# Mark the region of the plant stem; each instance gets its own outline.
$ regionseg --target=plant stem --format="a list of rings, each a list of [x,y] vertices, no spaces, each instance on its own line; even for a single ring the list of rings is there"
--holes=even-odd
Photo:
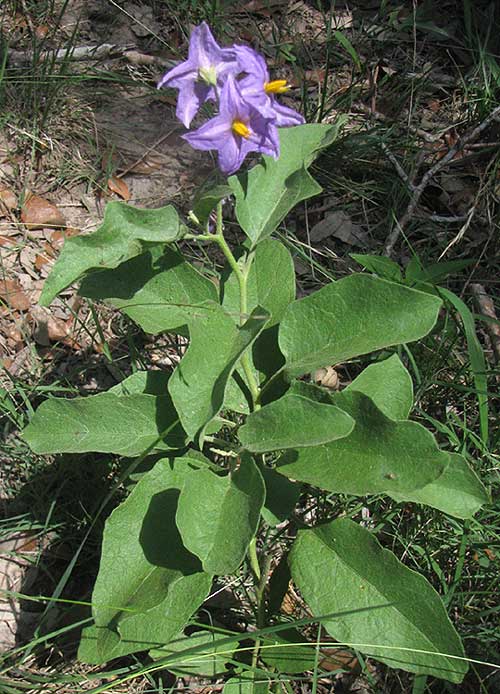
[[[258,577],[258,581],[256,587],[257,615],[256,622],[257,629],[263,629],[266,625],[265,591],[270,570],[272,558],[270,554],[265,555],[262,567],[262,570],[259,566],[257,556],[255,552],[255,560],[259,569]],[[252,669],[256,670],[261,644],[261,638],[256,638],[252,654]]]
[[[253,537],[249,545],[248,552],[251,567],[254,574],[256,578],[256,581],[260,582],[261,578],[261,574],[260,567],[256,550],[256,537]]]
[[[243,270],[241,268],[228,245],[224,237],[223,231],[222,202],[219,202],[217,206],[217,215],[216,232],[211,238],[219,245],[238,281],[240,297],[240,326],[243,325],[248,317],[248,293],[247,282],[253,256],[249,255]],[[249,353],[246,351],[242,356],[240,361],[247,381],[252,398],[253,404],[253,409],[259,409],[258,398],[259,400],[260,389],[253,371]]]

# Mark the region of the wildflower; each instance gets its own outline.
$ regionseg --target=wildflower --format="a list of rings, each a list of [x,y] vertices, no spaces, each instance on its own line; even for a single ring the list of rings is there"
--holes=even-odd
[[[251,101],[265,112],[270,110],[274,111],[276,126],[292,126],[301,124],[305,122],[304,118],[298,112],[279,103],[276,98],[277,94],[286,93],[290,88],[286,80],[281,79],[270,81],[270,76],[264,58],[250,47],[244,46],[233,46],[240,64],[240,71],[246,73],[239,83],[241,93],[244,98]]]
[[[240,91],[239,85],[230,73],[221,90],[219,104],[219,113],[196,130],[183,136],[195,149],[204,150],[217,150],[219,166],[223,173],[228,174],[235,172],[239,168],[248,153],[254,151],[260,152],[276,158],[279,156],[279,135],[274,121],[275,117],[273,113],[269,111],[265,113],[258,109],[252,101],[244,99]]]
[[[234,49],[220,47],[215,40],[207,24],[203,22],[192,31],[189,47],[188,59],[173,68],[165,74],[158,84],[158,88],[165,87],[177,88],[179,92],[176,111],[177,116],[187,128],[203,103],[210,99],[215,100],[218,96],[217,92],[228,74],[236,74],[240,70]]]

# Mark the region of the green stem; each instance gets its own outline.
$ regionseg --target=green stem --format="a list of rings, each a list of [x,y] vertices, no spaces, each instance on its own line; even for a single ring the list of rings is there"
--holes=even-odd
[[[240,298],[240,325],[243,325],[248,317],[248,277],[253,257],[249,256],[243,270],[242,270],[232,252],[226,241],[223,233],[222,202],[219,202],[217,206],[217,221],[216,232],[211,238],[218,244],[225,256],[238,281]],[[260,393],[260,389],[253,371],[249,353],[246,351],[242,356],[240,361],[247,381],[252,398],[253,404],[253,409],[259,409],[260,405],[258,403]]]
[[[265,593],[268,578],[271,566],[272,558],[270,554],[267,554],[264,559],[262,567],[256,575],[258,578],[256,589],[257,613],[256,625],[258,630],[265,628],[266,624],[266,616]],[[261,639],[257,638],[255,641],[252,653],[252,669],[255,670],[257,668],[258,660],[261,644]],[[255,559],[258,565],[257,555],[255,553]]]
[[[256,537],[253,537],[249,545],[248,552],[251,567],[257,581],[260,582],[261,578],[261,574],[260,567],[256,550]]]

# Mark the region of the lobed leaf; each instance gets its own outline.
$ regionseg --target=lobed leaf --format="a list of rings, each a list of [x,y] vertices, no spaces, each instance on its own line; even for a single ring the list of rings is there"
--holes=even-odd
[[[183,628],[193,613],[205,599],[211,584],[211,576],[203,572],[199,560],[184,547],[175,520],[180,491],[188,474],[193,470],[202,470],[204,466],[200,460],[188,456],[172,461],[162,459],[141,478],[127,499],[111,514],[105,526],[100,567],[92,598],[95,627],[87,637],[94,635],[96,639],[95,652],[102,662],[122,655],[163,645],[173,639]]]
[[[357,356],[397,344],[413,341],[425,336],[435,324],[442,303],[437,297],[374,277],[362,274],[355,274],[328,285],[305,298],[292,302],[286,311],[280,326],[279,337],[280,348],[286,358],[287,371],[292,377],[313,371],[318,368],[342,362]]]
[[[441,475],[435,480],[422,488],[410,493],[404,494],[391,493],[390,496],[398,502],[407,501],[428,505],[452,516],[464,519],[470,519],[485,504],[489,503],[490,499],[488,493],[479,478],[467,463],[463,456],[455,453],[449,454],[450,462]]]
[[[260,453],[283,449],[317,446],[348,436],[354,427],[354,420],[347,413],[331,404],[324,404],[292,392],[250,414],[238,433],[242,446],[251,452]]]
[[[355,421],[354,429],[347,437],[318,446],[298,449],[286,452],[278,462],[277,471],[287,477],[314,485],[327,491],[360,495],[382,493],[392,493],[405,494],[421,488],[438,478],[448,465],[448,454],[439,450],[432,434],[418,423],[407,421],[393,421],[380,411],[369,397],[362,393],[345,391],[334,395],[333,403],[349,414]]]
[[[318,194],[323,189],[312,177],[307,170],[320,150],[331,144],[337,137],[340,129],[345,121],[340,118],[336,124],[309,124],[279,129],[280,143],[280,155],[278,160],[264,155],[263,163],[253,167],[250,171],[229,178],[228,183],[232,190],[236,200],[235,213],[241,227],[255,246],[274,231],[292,208],[299,202]]]
[[[237,469],[226,476],[220,476],[209,470],[196,470],[186,476],[181,492],[176,517],[176,521],[185,547],[200,559],[205,572],[216,575],[225,575],[235,572],[245,556],[249,544],[256,532],[265,496],[265,488],[262,476],[251,457],[244,455]],[[203,513],[199,508],[200,499],[203,499]]]
[[[261,331],[267,322],[269,315],[265,310],[259,307],[254,310],[244,325],[238,328],[231,316],[224,312],[220,305],[207,303],[202,314],[189,324],[190,343],[185,355],[174,371],[169,381],[169,391],[184,428],[191,439],[202,433],[203,428],[215,417],[222,407],[228,381],[239,359]]]
[[[106,205],[103,224],[92,234],[67,238],[59,257],[45,283],[40,299],[41,305],[49,305],[56,295],[74,282],[82,278],[88,271],[106,268],[115,268],[122,263],[144,252],[150,244],[170,243],[180,239],[185,232],[174,207],[168,206],[157,209],[139,209],[122,202],[111,202]]]
[[[185,260],[181,254],[174,250],[155,247],[130,260],[122,263],[115,269],[93,272],[84,279],[79,290],[79,294],[94,300],[104,301],[119,309],[133,320],[147,333],[156,334],[165,331],[177,331],[195,317],[205,301],[217,301],[217,291],[215,285]]]
[[[429,583],[420,575],[404,566],[389,550],[383,549],[371,533],[349,519],[342,518],[316,528],[299,531],[290,556],[290,565],[293,578],[314,615],[318,617],[328,633],[340,643],[349,644],[370,656],[392,666],[420,674],[428,674],[456,683],[461,682],[468,668],[460,639],[449,619],[441,599]]]
[[[39,406],[29,425],[24,430],[23,437],[33,451],[40,454],[97,452],[110,453],[133,457],[139,455],[156,442],[155,448],[165,450],[183,447],[186,441],[186,435],[181,425],[170,396],[166,393],[162,396],[139,393],[124,395],[107,392],[101,394],[71,399],[63,398],[50,398]]]
[[[346,393],[354,391],[362,393],[370,397],[378,409],[391,419],[396,420],[407,419],[413,405],[413,385],[410,375],[398,356],[395,354],[387,359],[370,365],[359,374],[345,390]]]

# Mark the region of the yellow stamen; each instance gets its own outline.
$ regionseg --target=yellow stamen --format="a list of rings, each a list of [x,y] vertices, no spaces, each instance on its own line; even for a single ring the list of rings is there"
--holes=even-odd
[[[232,124],[232,131],[236,134],[246,139],[250,137],[251,132],[245,123],[239,120],[235,119]]]
[[[291,87],[287,82],[287,80],[279,79],[264,83],[264,91],[268,94],[281,94],[287,92]]]

